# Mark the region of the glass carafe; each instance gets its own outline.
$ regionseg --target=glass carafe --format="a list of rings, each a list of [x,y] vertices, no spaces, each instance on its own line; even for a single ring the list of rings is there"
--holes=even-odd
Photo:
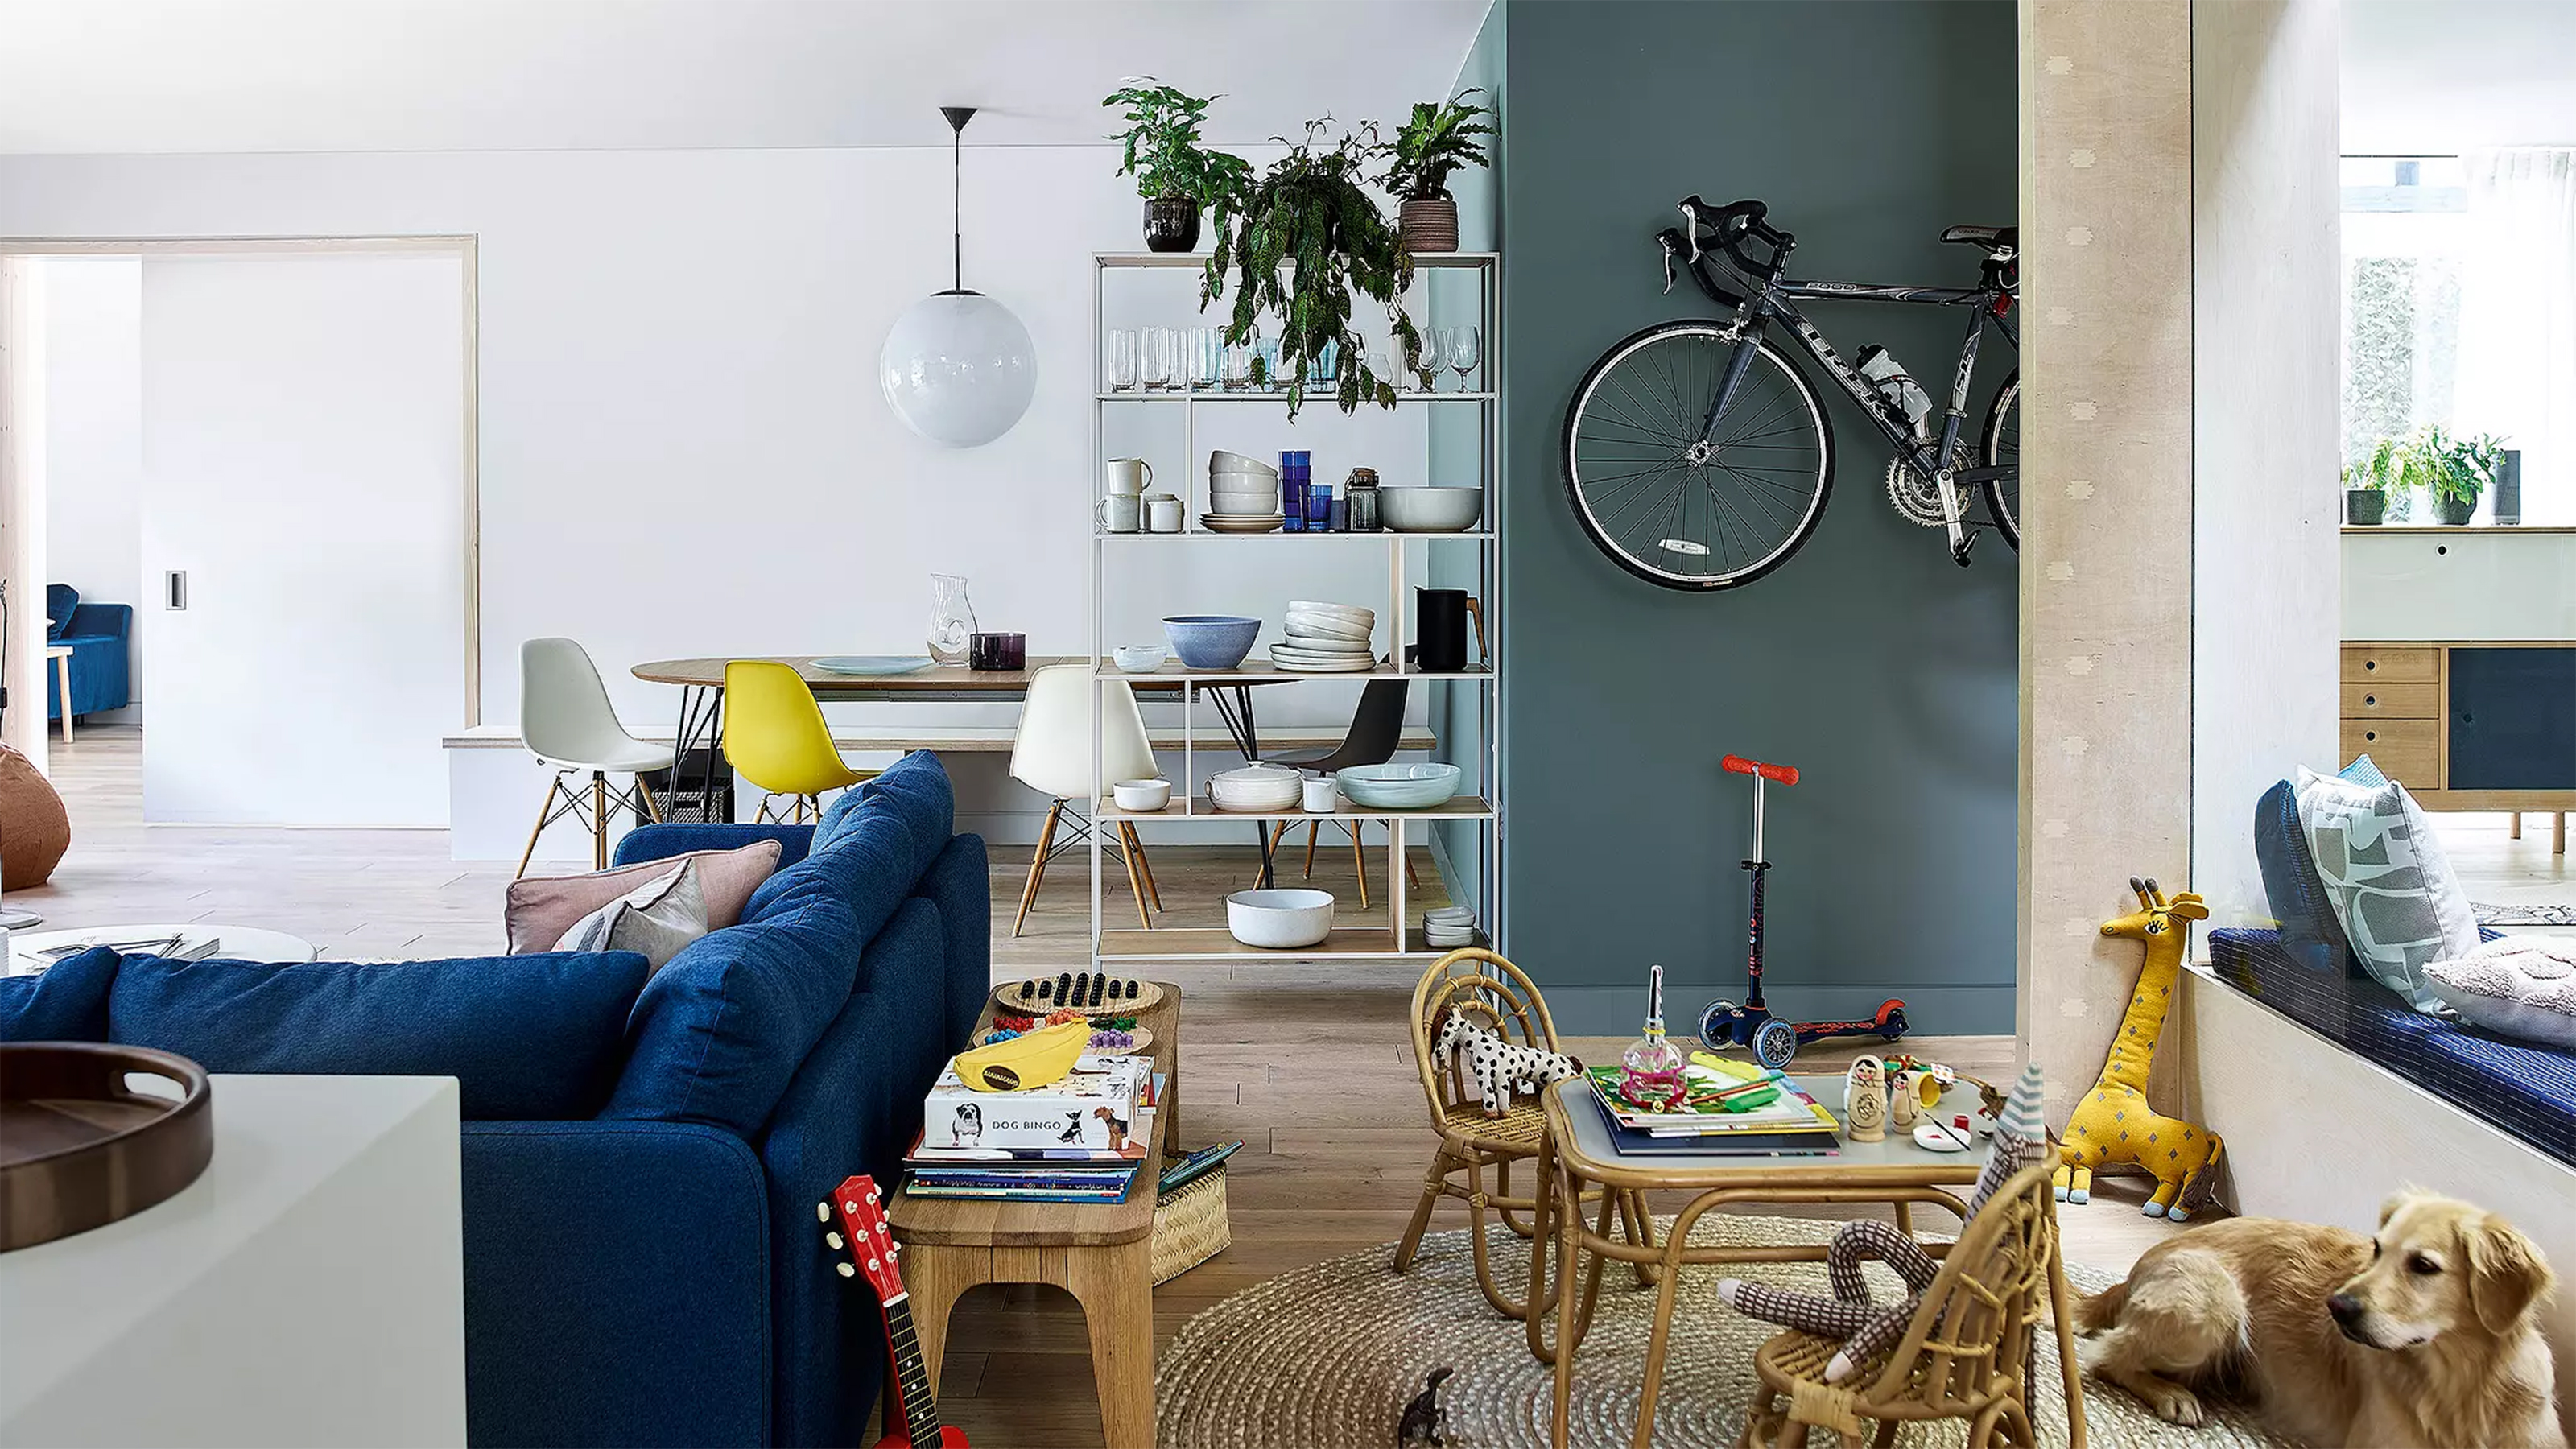
[[[963,576],[932,574],[933,606],[928,629],[928,648],[932,659],[943,664],[961,664],[966,662],[970,637],[978,627],[967,594],[967,581]]]

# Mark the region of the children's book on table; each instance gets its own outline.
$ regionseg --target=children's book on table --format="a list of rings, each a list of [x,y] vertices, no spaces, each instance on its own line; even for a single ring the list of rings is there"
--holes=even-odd
[[[1586,1080],[1614,1144],[1622,1154],[1645,1155],[1667,1154],[1824,1155],[1839,1151],[1838,1124],[1830,1112],[1785,1076],[1771,1072],[1753,1078],[1693,1062],[1685,1074],[1684,1098],[1678,1103],[1645,1106],[1632,1101],[1622,1092],[1617,1067],[1588,1068]]]

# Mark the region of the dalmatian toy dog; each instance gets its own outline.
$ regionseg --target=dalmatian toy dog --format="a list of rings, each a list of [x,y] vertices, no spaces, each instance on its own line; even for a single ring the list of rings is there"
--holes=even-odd
[[[1476,1081],[1486,1117],[1503,1117],[1515,1091],[1534,1095],[1549,1084],[1577,1075],[1584,1069],[1573,1056],[1513,1044],[1497,1034],[1476,1026],[1459,1008],[1451,1008],[1434,1043],[1434,1059],[1445,1067],[1457,1051],[1464,1050],[1468,1074]]]

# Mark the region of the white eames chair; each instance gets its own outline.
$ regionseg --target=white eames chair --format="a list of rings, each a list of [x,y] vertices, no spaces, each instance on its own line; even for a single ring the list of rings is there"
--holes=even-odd
[[[536,638],[522,644],[522,742],[555,773],[518,870],[523,877],[544,828],[567,815],[582,823],[592,836],[594,869],[605,869],[608,862],[608,820],[615,809],[631,809],[638,823],[661,818],[642,775],[673,768],[675,748],[635,739],[619,722],[593,662],[577,641],[566,638]],[[632,790],[611,790],[606,777],[612,773],[632,775]],[[578,771],[590,774],[587,796],[566,778]]]
[[[1098,786],[1156,776],[1156,762],[1131,688],[1123,681],[1094,682],[1088,669],[1080,665],[1057,665],[1038,669],[1029,682],[1010,763],[1011,777],[1048,796],[1051,801],[1032,860],[1012,934],[1019,937],[1051,856],[1088,840],[1093,825],[1085,812],[1070,805],[1073,798],[1094,799],[1093,717],[1100,728]],[[1123,857],[1142,926],[1152,929],[1146,902],[1161,910],[1158,891],[1133,824],[1120,819],[1113,847]],[[1074,830],[1060,844],[1056,839],[1058,828],[1070,816]]]

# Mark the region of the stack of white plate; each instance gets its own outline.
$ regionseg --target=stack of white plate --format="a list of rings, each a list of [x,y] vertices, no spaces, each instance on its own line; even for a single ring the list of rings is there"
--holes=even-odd
[[[1288,605],[1285,641],[1272,646],[1269,652],[1274,665],[1283,671],[1323,673],[1364,672],[1375,667],[1376,657],[1371,639],[1376,614],[1363,607],[1297,599]]]
[[[1424,927],[1426,943],[1433,947],[1446,950],[1475,945],[1479,939],[1473,909],[1461,906],[1454,906],[1425,912]]]
[[[1304,775],[1296,769],[1264,763],[1220,773],[1209,778],[1208,787],[1211,802],[1221,811],[1250,812],[1275,812],[1295,808],[1301,803]]]
[[[1208,502],[1200,517],[1210,531],[1225,533],[1259,533],[1276,531],[1284,527],[1284,513],[1281,508],[1281,476],[1278,469],[1248,456],[1217,449],[1210,454]]]

